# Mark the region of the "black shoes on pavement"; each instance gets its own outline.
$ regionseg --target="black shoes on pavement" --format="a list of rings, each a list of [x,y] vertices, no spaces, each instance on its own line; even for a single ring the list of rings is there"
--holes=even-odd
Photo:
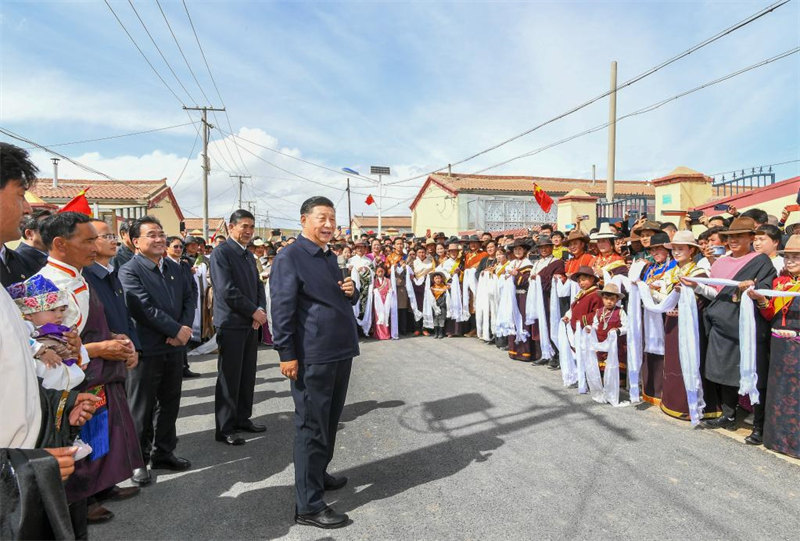
[[[149,485],[152,481],[152,477],[146,466],[141,468],[137,468],[133,470],[133,476],[131,477],[131,481],[139,486],[144,486]]]
[[[736,422],[735,418],[730,418],[723,415],[719,417],[714,419],[702,421],[702,427],[712,429],[723,428],[732,431],[736,429]]]
[[[245,432],[254,433],[261,433],[266,431],[266,426],[253,423],[254,422],[249,422],[248,424],[236,427],[237,429]]]
[[[244,438],[235,433],[230,434],[216,434],[215,437],[216,441],[225,443],[228,445],[237,446],[244,445],[246,442]]]
[[[763,433],[762,429],[754,428],[750,435],[745,438],[745,443],[749,445],[759,446],[763,444]]]
[[[344,476],[339,477],[335,477],[325,472],[324,477],[324,489],[327,491],[333,491],[338,490],[344,487],[348,483],[348,478]]]
[[[154,469],[165,469],[175,471],[185,471],[191,468],[191,464],[189,460],[175,456],[173,453],[162,457],[152,458],[151,467]]]
[[[201,374],[191,371],[188,367],[183,369],[183,378],[194,378],[199,377],[202,375]]]
[[[349,523],[349,519],[348,515],[336,512],[329,507],[325,507],[324,509],[316,513],[300,514],[295,514],[295,522],[298,524],[312,526],[325,529],[330,529],[339,528],[345,526]]]

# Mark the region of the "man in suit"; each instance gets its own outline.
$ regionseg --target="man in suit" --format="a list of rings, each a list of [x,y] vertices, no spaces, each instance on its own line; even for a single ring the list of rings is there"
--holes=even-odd
[[[265,290],[259,278],[255,258],[247,249],[255,228],[255,217],[249,212],[240,208],[231,215],[229,226],[229,238],[213,250],[210,260],[210,271],[213,288],[213,317],[219,349],[218,374],[215,397],[216,439],[229,445],[243,445],[245,441],[237,431],[264,432],[267,427],[251,422],[255,381],[259,327],[267,323]]]
[[[34,274],[47,264],[48,252],[42,239],[39,226],[46,218],[52,215],[51,211],[44,209],[34,210],[31,214],[25,215],[21,223],[21,228],[23,235],[22,241],[16,249],[17,254],[22,258],[26,265],[30,274]]]
[[[136,220],[130,225],[129,235],[138,253],[118,271],[130,313],[134,320],[142,352],[138,365],[130,372],[127,384],[129,404],[139,438],[145,463],[150,459],[154,469],[186,470],[192,466],[189,461],[174,454],[177,442],[176,427],[181,392],[184,349],[190,338],[195,304],[191,286],[179,265],[164,256],[166,248],[166,236],[159,221],[150,215]],[[137,471],[140,483],[149,476]],[[159,408],[158,416],[154,420],[154,408]]]
[[[359,354],[358,337],[352,306],[358,301],[359,294],[350,278],[342,279],[336,256],[328,246],[336,229],[334,204],[326,197],[312,197],[301,205],[302,235],[292,244],[280,251],[274,261],[270,279],[271,310],[273,326],[273,343],[280,356],[282,374],[290,379],[295,408],[295,433],[294,456],[296,491],[296,523],[324,528],[336,528],[349,524],[348,515],[334,512],[324,501],[324,491],[343,488],[348,478],[331,476],[327,470],[333,457],[337,427],[345,402],[353,357]]]
[[[129,232],[130,222],[124,220],[119,227],[119,234],[121,243],[119,246],[117,253],[111,261],[114,268],[119,269],[126,263],[133,258],[135,248],[131,240]]]

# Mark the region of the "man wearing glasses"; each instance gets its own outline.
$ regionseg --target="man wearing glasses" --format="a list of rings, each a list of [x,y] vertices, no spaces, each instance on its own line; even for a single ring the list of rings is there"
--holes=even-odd
[[[159,221],[150,215],[134,221],[130,226],[129,235],[136,249],[136,255],[119,270],[119,277],[123,287],[128,307],[134,320],[142,349],[139,365],[131,371],[128,380],[128,398],[145,462],[152,459],[152,468],[182,471],[192,467],[189,461],[174,454],[177,442],[176,423],[180,402],[184,350],[192,334],[191,327],[194,315],[195,301],[190,282],[184,279],[184,271],[166,255],[166,236]],[[140,476],[139,482],[147,482],[148,473]],[[159,411],[157,418],[153,413],[157,406]]]

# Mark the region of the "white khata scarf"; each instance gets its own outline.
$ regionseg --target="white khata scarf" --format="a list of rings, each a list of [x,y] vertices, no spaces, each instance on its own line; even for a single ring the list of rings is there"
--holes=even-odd
[[[642,282],[638,282],[637,284],[642,302],[645,308],[644,323],[645,352],[660,355],[664,355],[664,325],[662,314],[674,309],[678,305],[679,296],[678,292],[672,291],[664,300],[659,303],[655,302],[648,286]]]
[[[493,319],[491,296],[492,280],[489,272],[483,272],[477,282],[475,301],[476,331],[479,338],[487,342],[491,340],[491,327]]]
[[[548,330],[548,324],[541,281],[541,277],[537,275],[535,279],[529,283],[529,287],[526,299],[526,316],[525,325],[533,325],[537,320],[539,326],[540,346],[543,359],[552,359],[555,354],[550,339],[550,334]]]
[[[462,319],[462,321],[467,321],[470,316],[469,306],[471,297],[474,302],[474,297],[476,296],[477,284],[476,268],[471,268],[463,271]]]
[[[372,318],[373,296],[374,287],[372,281],[373,274],[370,270],[370,281],[364,314],[364,316],[360,319],[358,318],[359,312],[359,303],[356,303],[353,308],[357,323],[361,327],[365,334],[368,334],[372,324]],[[358,271],[354,268],[351,273],[351,278],[360,292],[362,286]]]

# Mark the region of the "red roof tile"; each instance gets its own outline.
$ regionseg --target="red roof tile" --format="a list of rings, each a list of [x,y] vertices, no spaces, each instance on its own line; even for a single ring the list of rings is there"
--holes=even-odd
[[[382,227],[387,228],[391,227],[404,228],[411,228],[411,216],[382,216]],[[357,215],[353,217],[353,224],[363,228],[377,228],[378,220],[377,216],[371,216]]]
[[[119,180],[115,181],[101,180],[59,179],[57,188],[52,188],[52,179],[40,178],[31,190],[34,194],[43,199],[61,199],[68,200],[78,195],[81,190],[88,188],[87,196],[88,200],[116,200],[120,199],[143,200],[148,200],[166,186],[166,179],[156,180]]]

